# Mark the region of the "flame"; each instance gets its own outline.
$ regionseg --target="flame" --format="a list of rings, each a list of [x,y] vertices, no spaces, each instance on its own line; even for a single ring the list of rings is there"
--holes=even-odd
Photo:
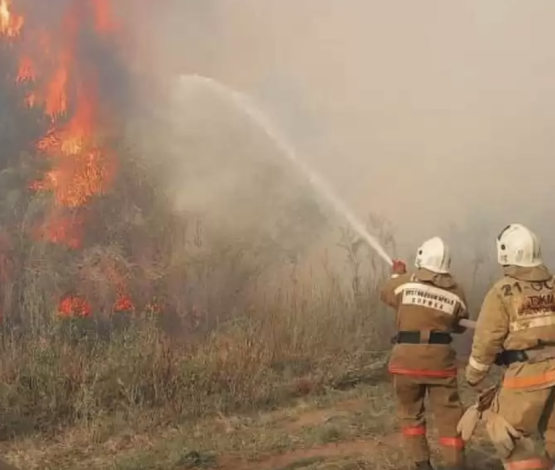
[[[88,317],[92,314],[92,309],[90,305],[84,297],[79,295],[65,295],[60,301],[58,307],[58,315],[65,317]]]
[[[65,126],[53,127],[37,144],[38,149],[50,156],[51,160],[55,163],[53,169],[47,172],[42,181],[35,182],[32,187],[37,190],[47,190],[52,191],[58,205],[73,208],[83,206],[93,197],[104,193],[110,188],[115,172],[115,160],[109,151],[98,147],[95,141],[95,111],[92,101],[83,95],[78,98],[78,107],[74,116],[69,120]]]
[[[17,83],[22,83],[31,81],[35,81],[37,76],[36,71],[35,65],[32,59],[27,56],[22,56],[19,62],[18,72],[16,78]]]
[[[135,311],[135,306],[127,292],[125,277],[121,274],[116,265],[112,264],[105,267],[105,269],[108,276],[116,287],[116,299],[112,308],[114,312],[131,312]]]
[[[91,19],[83,8],[84,2],[72,2],[62,18],[62,27],[58,33],[51,33],[43,29],[36,32],[23,32],[24,18],[20,15],[14,15],[11,10],[13,0],[0,0],[0,32],[11,37],[20,34],[34,44],[31,50],[40,49],[39,58],[28,54],[20,56],[16,82],[27,87],[23,105],[30,108],[41,108],[51,122],[50,128],[37,143],[37,149],[51,162],[51,169],[29,186],[34,190],[52,193],[57,207],[45,225],[50,228],[42,232],[43,237],[51,233],[51,241],[58,244],[68,240],[70,247],[78,246],[76,236],[70,236],[71,226],[64,226],[55,231],[52,227],[56,223],[68,223],[72,218],[59,218],[59,208],[73,209],[85,206],[91,199],[108,191],[115,177],[115,159],[113,154],[98,141],[103,129],[98,114],[94,70],[80,71],[75,50],[83,22]],[[94,28],[100,36],[113,32],[115,25],[108,0],[87,0],[93,14]],[[74,226],[76,233],[80,232],[80,226]]]
[[[52,210],[34,230],[35,237],[76,250],[83,247],[83,239],[85,228],[84,208],[95,198],[109,191],[114,181],[117,168],[115,155],[102,141],[104,131],[99,106],[98,79],[97,70],[76,52],[83,31],[90,31],[89,25],[99,38],[112,37],[117,27],[109,0],[73,0],[63,14],[61,27],[54,31],[26,27],[24,15],[14,11],[17,0],[0,0],[0,35],[9,38],[22,47],[14,48],[20,53],[15,83],[24,88],[23,106],[40,110],[49,122],[48,131],[36,142],[36,150],[49,162],[50,167],[41,177],[30,183],[29,187],[36,192],[44,192],[52,195]],[[59,313],[63,316],[87,316],[91,314],[91,308],[84,296],[67,295],[59,301]],[[106,273],[115,287],[116,300],[113,306],[114,311],[133,311],[135,306],[127,292],[125,279],[115,271]]]
[[[11,0],[0,0],[0,35],[2,35],[10,38],[14,38],[20,34],[24,24],[24,20],[23,16],[17,15],[11,12],[12,4]]]
[[[67,110],[68,99],[66,93],[68,81],[68,70],[66,65],[62,63],[55,72],[47,87],[45,103],[45,112],[53,121],[58,117],[63,116]]]
[[[44,221],[44,223],[35,229],[35,237],[38,239],[47,240],[54,243],[64,245],[70,248],[77,249],[82,247],[82,239],[84,230],[83,226],[84,222],[83,217],[77,214],[52,213],[49,218]]]
[[[113,20],[113,17],[109,3],[109,0],[92,0],[92,5],[94,13],[95,19],[95,27],[98,33],[101,34],[111,32],[113,32],[115,28],[115,24]]]
[[[130,297],[126,294],[122,292],[123,293],[118,293],[116,300],[112,309],[116,312],[131,312],[135,310],[135,306]]]

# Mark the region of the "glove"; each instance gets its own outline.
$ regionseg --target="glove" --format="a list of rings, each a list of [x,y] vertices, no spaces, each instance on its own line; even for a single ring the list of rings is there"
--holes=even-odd
[[[403,261],[399,260],[394,260],[393,262],[392,269],[392,273],[397,275],[401,275],[406,273],[406,265]]]
[[[490,411],[486,411],[483,416],[486,420],[486,428],[490,438],[499,456],[503,460],[509,458],[513,451],[515,446],[515,441],[520,440],[519,444],[523,444],[526,449],[533,449],[534,443],[528,438],[524,438],[520,432],[518,431],[501,416]]]
[[[478,397],[476,403],[467,409],[461,418],[457,426],[457,430],[461,437],[466,442],[471,438],[478,423],[482,417],[483,412],[489,409],[498,390],[498,386],[493,386],[484,390]]]
[[[466,442],[470,439],[473,434],[476,427],[481,418],[481,413],[478,409],[478,405],[476,404],[469,407],[464,413],[457,425],[457,431],[459,435],[460,433],[462,439]]]
[[[479,371],[471,366],[472,365],[467,365],[465,372],[465,377],[467,382],[470,386],[474,388],[480,384],[484,380],[487,375],[487,371]]]

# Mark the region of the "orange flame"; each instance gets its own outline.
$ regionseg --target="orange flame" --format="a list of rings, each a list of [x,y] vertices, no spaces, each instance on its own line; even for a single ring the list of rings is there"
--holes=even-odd
[[[48,84],[47,89],[45,103],[45,112],[53,121],[58,117],[63,116],[67,110],[67,103],[68,101],[66,93],[66,89],[68,81],[68,70],[65,64],[61,64]]]
[[[19,64],[16,80],[18,83],[22,83],[35,80],[37,76],[36,73],[35,65],[30,57],[25,56],[20,59]]]
[[[57,213],[53,213],[40,227],[36,228],[35,233],[36,238],[43,239],[75,249],[82,247],[83,225],[83,218],[78,215],[63,214]]]
[[[83,296],[75,295],[69,295],[62,298],[59,304],[58,309],[58,315],[66,317],[87,317],[91,315],[92,309],[90,305],[87,301]]]
[[[22,16],[13,14],[11,11],[12,4],[11,0],[0,0],[0,35],[8,37],[13,38],[19,35],[23,27],[24,23],[24,19]]]
[[[56,206],[63,208],[76,208],[87,204],[91,198],[104,193],[110,188],[115,172],[115,159],[111,152],[97,141],[102,131],[96,105],[94,73],[80,71],[76,60],[75,49],[81,28],[79,23],[87,20],[79,2],[73,2],[65,13],[59,35],[55,37],[43,29],[31,37],[34,47],[40,47],[41,57],[35,58],[28,54],[20,57],[16,83],[29,86],[24,102],[28,108],[41,106],[45,114],[52,122],[51,129],[37,142],[37,148],[51,162],[52,168],[39,180],[29,185],[33,190],[52,192]],[[16,16],[11,12],[12,0],[0,0],[0,32],[10,36],[21,33],[24,25],[23,16]],[[94,26],[99,34],[106,34],[114,29],[109,0],[88,0],[94,14]],[[72,227],[64,227],[57,231],[47,230],[52,236],[51,241],[57,243],[71,239],[71,246],[76,246],[75,237],[69,236]],[[62,222],[57,214],[47,222],[48,226]],[[59,237],[57,232],[64,232],[67,236]]]
[[[131,312],[135,310],[135,306],[130,297],[123,293],[119,293],[112,309],[116,312]]]
[[[75,54],[83,22],[90,21],[98,36],[112,35],[117,29],[109,0],[78,0],[71,2],[70,8],[65,11],[60,30],[56,32],[26,29],[23,15],[16,15],[12,10],[12,0],[0,0],[0,36],[21,40],[24,45],[33,44],[20,58],[15,82],[25,88],[24,106],[40,109],[50,121],[50,129],[37,141],[36,148],[51,164],[50,169],[39,179],[29,184],[32,190],[52,193],[54,204],[51,212],[35,232],[35,236],[74,249],[82,247],[84,225],[81,208],[89,203],[92,199],[109,191],[116,175],[116,155],[103,145],[101,139],[103,132],[99,111],[94,69],[82,70],[83,59]],[[63,316],[89,316],[92,308],[83,296],[66,296],[59,302],[59,313]],[[113,306],[114,311],[132,311],[136,308],[127,293],[124,279],[114,275],[112,281],[116,288],[116,300]]]
[[[135,306],[127,292],[125,278],[120,272],[120,271],[116,265],[112,264],[105,267],[108,276],[115,285],[116,287],[116,300],[112,308],[114,312],[124,312],[122,311],[132,312],[135,310]]]
[[[115,24],[113,20],[113,17],[109,3],[109,0],[91,0],[95,18],[95,25],[97,32],[101,34],[111,32],[115,29]]]

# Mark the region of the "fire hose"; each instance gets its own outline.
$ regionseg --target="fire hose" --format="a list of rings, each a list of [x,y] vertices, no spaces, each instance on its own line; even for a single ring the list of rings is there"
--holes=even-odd
[[[476,322],[472,320],[466,319],[461,319],[459,322],[460,325],[466,328],[473,329],[473,331],[476,327]]]

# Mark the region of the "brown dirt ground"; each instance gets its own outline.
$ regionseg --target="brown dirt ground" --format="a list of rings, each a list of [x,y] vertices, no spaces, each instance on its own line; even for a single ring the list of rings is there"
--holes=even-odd
[[[0,449],[4,457],[22,470],[167,470],[205,469],[236,470],[388,470],[402,468],[406,461],[401,448],[395,415],[394,402],[389,381],[378,384],[359,386],[347,391],[331,392],[322,397],[305,398],[290,407],[250,416],[221,416],[196,423],[186,423],[182,427],[147,429],[143,431],[109,432],[103,439],[89,430],[73,430],[55,440],[45,441],[30,439],[1,444]],[[487,468],[491,470],[502,468],[484,439],[483,430],[480,430],[469,450],[470,469]],[[468,405],[473,401],[474,393],[463,388],[463,401]],[[434,437],[432,433],[431,440],[433,448]],[[4,470],[16,470],[14,466]]]
[[[226,456],[220,460],[217,468],[223,470],[271,470],[287,468],[296,463],[308,463],[340,457],[347,457],[354,458],[375,455],[378,447],[391,448],[400,444],[400,438],[396,435],[388,435],[379,440],[377,439],[358,440],[336,443],[330,443],[323,445],[313,447],[309,449],[301,449],[290,451],[281,455],[274,455],[265,457],[253,462],[246,462],[239,457]]]

